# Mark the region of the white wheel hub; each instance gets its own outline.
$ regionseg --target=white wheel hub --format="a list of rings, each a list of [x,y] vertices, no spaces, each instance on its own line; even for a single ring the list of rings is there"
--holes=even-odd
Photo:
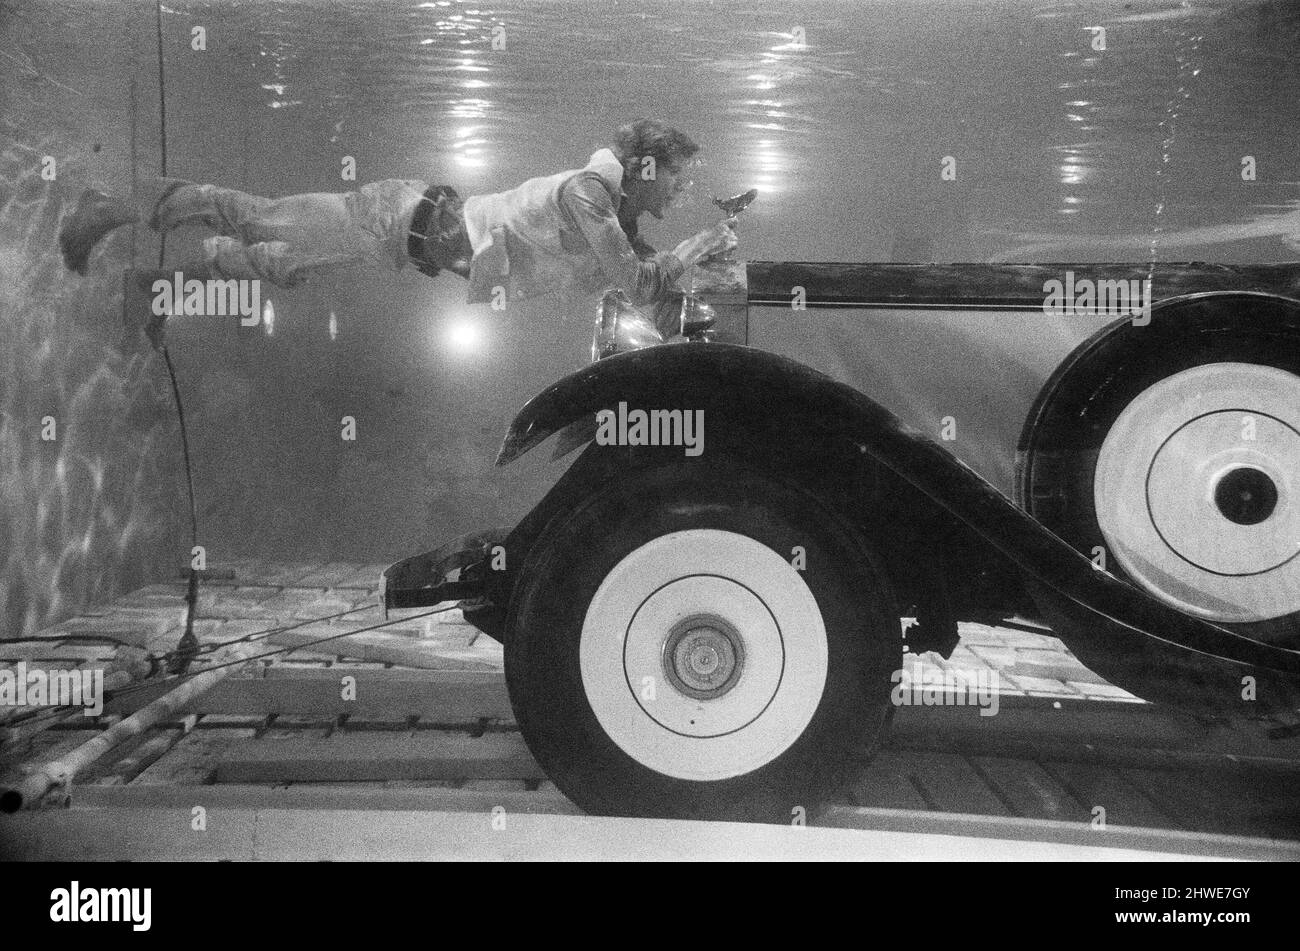
[[[817,603],[800,574],[774,550],[744,535],[702,528],[678,532],[652,539],[623,558],[602,582],[586,611],[580,647],[580,664],[585,694],[602,728],[621,749],[644,766],[674,778],[702,781],[720,780],[749,773],[776,759],[804,733],[821,701],[827,673],[828,652],[825,628]]]
[[[1265,620],[1300,611],[1300,443],[1300,377],[1275,368],[1245,363],[1216,363],[1193,368],[1159,381],[1139,395],[1120,415],[1102,443],[1093,490],[1098,521],[1110,552],[1131,578],[1157,596],[1186,612],[1217,621],[1235,623]]]

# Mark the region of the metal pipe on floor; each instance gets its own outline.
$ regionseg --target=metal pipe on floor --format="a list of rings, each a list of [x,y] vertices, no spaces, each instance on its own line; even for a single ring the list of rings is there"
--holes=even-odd
[[[256,644],[244,643],[233,647],[216,662],[223,665],[198,674],[57,760],[41,767],[17,785],[0,791],[0,812],[13,813],[25,807],[36,808],[53,787],[70,785],[75,776],[93,764],[116,747],[176,714],[239,667],[256,652]]]

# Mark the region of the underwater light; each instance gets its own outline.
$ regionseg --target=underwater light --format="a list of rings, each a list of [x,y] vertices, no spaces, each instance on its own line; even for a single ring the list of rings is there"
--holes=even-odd
[[[464,355],[476,353],[481,350],[484,336],[482,327],[476,322],[467,319],[463,319],[450,324],[445,333],[445,340],[448,347],[453,352]]]

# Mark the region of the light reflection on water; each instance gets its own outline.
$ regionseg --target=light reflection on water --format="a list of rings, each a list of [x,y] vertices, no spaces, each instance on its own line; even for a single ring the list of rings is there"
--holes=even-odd
[[[276,101],[321,114],[376,112],[393,123],[385,143],[460,182],[462,193],[492,189],[551,168],[545,159],[568,130],[574,155],[614,123],[638,113],[673,114],[704,144],[712,164],[712,192],[731,194],[753,184],[766,193],[760,208],[774,225],[746,237],[749,257],[886,261],[901,242],[864,220],[890,218],[886,227],[911,235],[902,248],[928,245],[936,259],[1003,260],[1040,252],[1049,241],[1064,257],[1101,250],[1097,235],[1121,235],[1116,248],[1129,256],[1136,245],[1158,257],[1207,243],[1202,259],[1241,260],[1286,257],[1293,228],[1264,209],[1295,200],[1300,167],[1290,140],[1297,118],[1297,8],[1285,2],[923,4],[919,3],[700,4],[420,3],[374,0],[348,4],[298,4],[198,6],[233,16],[257,42]],[[962,226],[930,219],[940,157],[958,156],[968,183],[958,198]],[[1268,171],[1243,195],[1234,162],[1249,149],[1268,156]],[[1105,50],[1092,48],[1094,24],[1108,26]],[[475,119],[473,139],[453,127]],[[705,207],[689,223],[708,219]]]

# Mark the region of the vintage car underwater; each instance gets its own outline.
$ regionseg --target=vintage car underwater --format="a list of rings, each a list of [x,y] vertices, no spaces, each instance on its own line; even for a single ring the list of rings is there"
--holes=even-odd
[[[891,683],[906,651],[953,651],[959,621],[1019,618],[1043,621],[1089,669],[1142,698],[1279,733],[1296,726],[1300,688],[1300,265],[917,265],[748,262],[703,269],[692,294],[645,316],[613,292],[602,301],[591,364],[550,386],[523,407],[506,435],[496,463],[505,466],[557,434],[559,456],[586,445],[542,501],[515,526],[472,534],[389,567],[381,595],[386,610],[461,600],[467,619],[504,645],[505,675],[517,722],[532,753],[562,791],[585,810],[605,815],[787,821],[798,806],[813,811],[866,764],[892,719]],[[800,336],[775,332],[796,308],[801,320],[860,321],[865,310],[998,311],[1042,319],[1046,287],[1069,271],[1095,282],[1136,282],[1147,291],[1143,307],[1095,322],[1041,385],[1021,429],[1009,493],[950,453],[937,425],[924,432],[843,379],[855,356],[841,345],[798,351]],[[636,409],[703,413],[702,452],[627,438],[629,414]]]

